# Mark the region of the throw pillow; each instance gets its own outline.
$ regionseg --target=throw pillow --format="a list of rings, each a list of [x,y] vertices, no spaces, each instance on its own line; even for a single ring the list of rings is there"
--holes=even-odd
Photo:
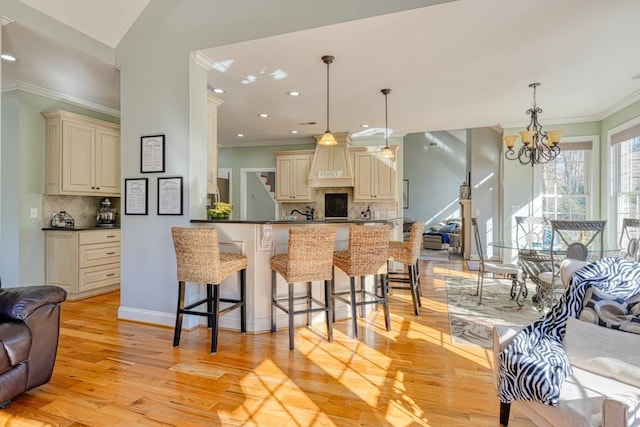
[[[607,294],[594,287],[589,287],[585,293],[582,310],[579,316],[580,320],[586,321],[597,325],[611,328],[620,321],[620,317],[628,315],[628,306],[624,300]]]
[[[438,231],[442,233],[452,233],[456,228],[456,224],[454,223],[455,224],[450,224],[442,226]]]
[[[640,295],[636,295],[626,301],[604,293],[596,288],[589,287],[585,293],[583,308],[579,316],[580,320],[585,321],[609,328],[637,334],[640,334],[640,319],[638,311],[640,311]]]

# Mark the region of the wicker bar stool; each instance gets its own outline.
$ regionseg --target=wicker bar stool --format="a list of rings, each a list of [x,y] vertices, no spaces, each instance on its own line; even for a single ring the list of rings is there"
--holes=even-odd
[[[220,316],[238,308],[241,310],[241,333],[246,333],[246,276],[247,260],[246,256],[219,252],[218,236],[216,228],[189,228],[171,227],[177,263],[177,274],[179,289],[176,321],[173,346],[179,346],[183,319],[184,314],[194,315],[207,317],[208,325],[212,330],[211,343],[211,353],[217,353],[219,315]],[[240,280],[240,299],[220,298],[219,287],[220,283],[234,272],[238,272]],[[185,306],[185,282],[206,284],[207,297]],[[193,310],[197,307],[206,303],[206,311]],[[232,304],[221,309],[220,302]]]
[[[290,351],[294,349],[294,315],[307,314],[307,326],[310,326],[310,314],[316,312],[325,312],[328,340],[333,342],[333,334],[331,320],[331,307],[330,282],[332,278],[332,262],[337,230],[333,227],[323,227],[304,226],[289,229],[288,253],[271,256],[272,282],[272,300],[271,331],[276,333],[276,308],[284,311],[288,316],[289,344]],[[283,277],[288,285],[288,293],[286,298],[277,298],[277,272]],[[312,297],[312,286],[313,281],[324,281],[324,302]],[[306,291],[304,295],[294,296],[294,283],[306,282]],[[306,304],[306,308],[296,310],[293,302],[303,300]],[[314,303],[321,307],[313,307]]]
[[[419,307],[422,306],[420,298],[421,292],[419,285],[419,278],[418,261],[420,254],[420,246],[424,229],[424,222],[420,221],[415,221],[412,226],[410,236],[408,241],[389,241],[389,255],[388,260],[404,264],[408,271],[408,277],[401,277],[396,274],[389,274],[389,281],[394,282],[407,283],[408,286],[397,286],[388,285],[392,289],[406,289],[410,290],[413,302],[415,316],[419,314]]]
[[[341,300],[350,306],[351,312],[354,338],[358,338],[357,313],[357,308],[369,304],[381,304],[384,310],[386,331],[390,331],[391,327],[387,294],[387,265],[390,229],[385,225],[379,226],[351,225],[349,231],[348,250],[334,252],[333,259],[333,265],[343,271],[350,279],[350,291],[335,292],[335,281],[332,281],[332,298],[333,312],[332,317],[335,322],[335,299]],[[365,276],[374,275],[374,285],[371,291],[365,289]],[[360,277],[360,289],[356,291],[356,277]]]

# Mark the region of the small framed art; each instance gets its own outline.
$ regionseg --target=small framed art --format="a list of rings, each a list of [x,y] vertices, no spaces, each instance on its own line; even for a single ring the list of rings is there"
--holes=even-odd
[[[165,172],[165,135],[152,135],[150,136],[141,136],[141,173]]]
[[[148,211],[147,207],[148,203],[148,178],[133,178],[131,179],[125,179],[125,206],[124,213],[127,215],[147,215]]]
[[[182,208],[183,200],[182,177],[163,177],[158,179],[158,215],[182,215],[183,211]]]

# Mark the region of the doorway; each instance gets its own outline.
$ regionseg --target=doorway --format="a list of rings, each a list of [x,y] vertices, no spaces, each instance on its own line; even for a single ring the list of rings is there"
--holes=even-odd
[[[258,221],[267,220],[274,220],[278,218],[278,211],[279,205],[275,199],[275,168],[241,168],[241,172],[240,176],[241,180],[241,207],[240,212],[241,216],[240,220],[254,220]]]

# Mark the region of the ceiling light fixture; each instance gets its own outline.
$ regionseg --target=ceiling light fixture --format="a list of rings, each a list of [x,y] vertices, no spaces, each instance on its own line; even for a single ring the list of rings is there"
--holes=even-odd
[[[337,145],[337,141],[329,129],[329,66],[335,58],[329,55],[326,55],[321,58],[323,62],[327,65],[327,129],[318,142],[319,145]]]
[[[226,92],[223,89],[219,88],[214,88],[213,91],[214,93],[219,94],[223,94]]]
[[[4,60],[11,62],[13,62],[17,61],[17,58],[12,55],[5,53],[4,53],[0,55],[0,57]]]
[[[516,154],[513,148],[519,136],[515,135],[505,135],[503,138],[507,148],[504,156],[509,160],[519,160],[522,165],[531,164],[532,167],[537,164],[543,164],[553,160],[560,154],[560,149],[558,145],[565,131],[552,130],[548,131],[542,131],[542,126],[538,121],[538,114],[542,113],[542,109],[536,106],[536,88],[542,84],[539,83],[532,83],[528,86],[533,88],[533,106],[525,112],[532,117],[525,131],[519,132],[523,145]]]
[[[270,116],[266,113],[260,113],[258,116],[261,118],[267,118]]]
[[[286,95],[292,96],[294,97],[302,95],[299,93],[301,92],[295,91],[290,91],[286,93],[288,94]]]
[[[382,89],[381,92],[385,98],[385,146],[380,155],[383,158],[394,159],[394,153],[390,148],[388,142],[388,135],[389,131],[388,124],[388,118],[387,97],[391,90],[391,89]]]

